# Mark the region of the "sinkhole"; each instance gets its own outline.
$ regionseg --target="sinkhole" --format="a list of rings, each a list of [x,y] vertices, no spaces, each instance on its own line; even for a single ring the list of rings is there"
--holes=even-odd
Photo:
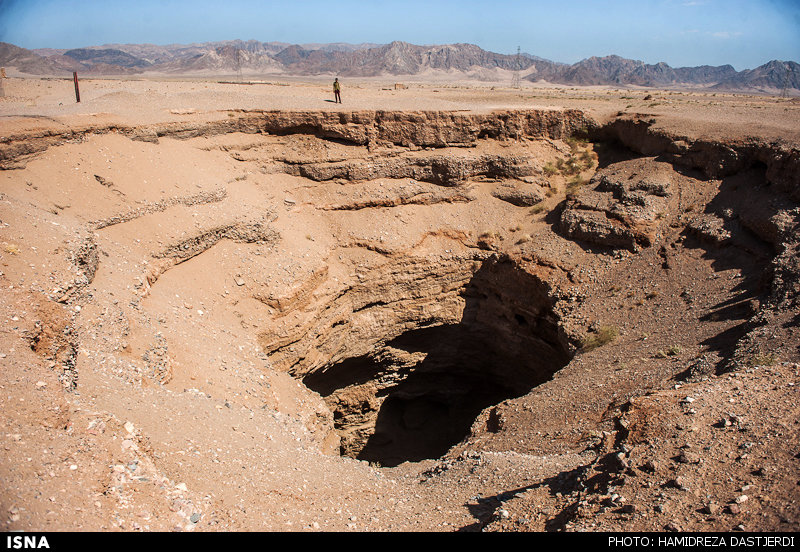
[[[398,332],[389,330],[368,354],[350,357],[304,375],[301,381],[322,396],[333,413],[335,427],[341,439],[341,454],[391,467],[404,462],[440,457],[469,434],[471,426],[482,411],[507,399],[521,396],[548,379],[571,359],[565,336],[560,329],[546,283],[508,259],[492,258],[481,263],[479,269],[465,277],[457,292],[460,315],[456,323],[424,318]],[[376,301],[374,308],[397,308],[397,304]]]

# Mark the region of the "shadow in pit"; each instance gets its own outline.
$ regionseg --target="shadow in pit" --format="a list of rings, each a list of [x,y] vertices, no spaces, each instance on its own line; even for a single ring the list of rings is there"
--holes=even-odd
[[[539,482],[512,490],[503,492],[493,496],[476,498],[475,502],[466,505],[476,522],[460,528],[458,532],[477,532],[482,530],[493,518],[497,509],[506,502],[527,491],[547,487],[550,497],[568,497],[573,494],[585,492],[598,493],[608,489],[610,484],[620,481],[616,475],[616,467],[602,460],[594,464],[583,465],[544,479]],[[545,531],[558,531],[575,518],[578,512],[578,499],[568,499],[568,503],[544,523]],[[587,476],[593,467],[598,473],[587,480]]]
[[[487,260],[461,292],[465,304],[460,323],[424,327],[407,331],[379,347],[370,355],[348,359],[321,372],[310,374],[302,380],[306,386],[324,396],[334,415],[334,423],[342,438],[342,454],[386,466],[439,457],[467,436],[477,416],[487,407],[524,394],[548,379],[569,361],[570,355],[544,284],[536,277],[519,269],[510,260]],[[498,431],[501,427],[490,415],[487,430]]]
[[[634,152],[626,148],[617,142],[606,140],[593,141],[593,150],[597,155],[598,165],[597,170],[603,169],[614,164],[643,157],[642,155]]]
[[[716,372],[721,374],[725,370],[736,348],[737,342],[752,329],[751,319],[758,309],[759,301],[769,292],[773,277],[770,263],[776,252],[776,246],[754,232],[751,227],[765,226],[781,205],[780,193],[773,191],[766,180],[765,167],[758,165],[747,170],[722,180],[717,195],[707,204],[703,214],[721,222],[721,228],[730,237],[722,241],[708,239],[687,227],[682,234],[683,246],[688,249],[702,249],[704,258],[711,260],[714,271],[720,273],[735,269],[741,277],[740,281],[730,289],[731,297],[712,306],[698,320],[706,322],[740,322],[701,343],[711,350],[719,353],[721,359],[716,366]]]
[[[466,505],[470,513],[477,521],[458,529],[457,532],[480,532],[491,520],[494,513],[503,503],[516,497],[516,496],[536,487],[532,485],[523,487],[488,497],[477,497],[474,503]]]
[[[537,343],[539,354],[534,367],[529,359],[520,358],[520,351],[508,352],[503,350],[503,343],[491,343],[497,332],[476,329],[471,325],[462,323],[407,332],[388,345],[412,353],[426,353],[425,359],[410,370],[401,382],[379,393],[385,397],[376,418],[374,431],[357,457],[392,467],[403,462],[440,457],[467,435],[476,417],[486,408],[508,399],[523,395],[551,376],[551,371],[563,367],[562,355],[546,342]],[[491,417],[487,422],[487,430],[496,432],[501,428]],[[523,326],[516,319],[505,323]]]

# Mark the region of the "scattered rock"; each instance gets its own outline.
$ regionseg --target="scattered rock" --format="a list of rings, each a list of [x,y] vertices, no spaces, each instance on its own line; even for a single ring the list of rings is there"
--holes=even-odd
[[[113,183],[101,176],[95,174],[94,177],[101,185],[109,187],[113,186]]]
[[[708,514],[712,515],[716,515],[720,513],[721,507],[719,503],[711,501],[705,507],[703,511]]]
[[[656,472],[659,468],[659,463],[652,459],[645,462],[639,469],[643,471],[651,474]]]
[[[683,490],[688,490],[685,478],[680,476],[669,480],[665,483],[665,487],[678,489]]]
[[[492,195],[497,198],[517,206],[524,207],[528,207],[536,205],[545,199],[545,195],[540,186],[533,184],[528,184],[521,182],[514,182],[510,183],[504,183],[498,186],[492,191]]]
[[[674,186],[673,181],[679,178],[669,164],[650,163],[646,171],[639,160],[614,164],[613,168],[599,170],[587,185],[570,197],[561,217],[558,230],[569,238],[610,247],[636,251],[643,247],[648,247],[654,243],[666,222],[664,216],[674,201],[672,190]]]
[[[726,417],[721,419],[714,424],[714,427],[721,428],[726,428],[731,426],[732,425],[730,420]]]
[[[701,457],[697,454],[692,452],[686,451],[682,451],[678,458],[679,463],[692,464],[698,464],[702,462]]]
[[[732,515],[737,515],[741,513],[741,509],[739,505],[735,504],[731,504],[726,507],[726,510]]]

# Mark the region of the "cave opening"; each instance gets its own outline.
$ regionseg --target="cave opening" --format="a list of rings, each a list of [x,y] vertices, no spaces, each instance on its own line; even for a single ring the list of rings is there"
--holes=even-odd
[[[486,260],[459,293],[463,301],[463,313],[458,323],[443,323],[421,319],[417,325],[381,342],[367,355],[352,357],[305,375],[302,380],[306,386],[322,395],[334,415],[334,425],[341,439],[341,454],[389,467],[406,462],[440,457],[468,435],[473,424],[482,411],[505,400],[521,396],[548,379],[569,362],[571,356],[566,338],[560,328],[545,283],[507,259]]]

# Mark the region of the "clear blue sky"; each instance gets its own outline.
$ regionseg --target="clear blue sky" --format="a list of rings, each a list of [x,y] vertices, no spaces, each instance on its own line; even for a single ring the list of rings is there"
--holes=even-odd
[[[519,46],[523,52],[570,64],[590,56],[618,55],[651,63],[663,61],[674,67],[731,64],[738,70],[753,68],[773,59],[800,61],[800,0],[425,0],[61,0],[0,0],[0,40],[27,48],[71,48],[112,43],[147,43],[158,44],[187,43],[238,39],[295,43],[360,42],[386,43],[397,40],[419,44],[474,43],[489,51],[512,54]]]

